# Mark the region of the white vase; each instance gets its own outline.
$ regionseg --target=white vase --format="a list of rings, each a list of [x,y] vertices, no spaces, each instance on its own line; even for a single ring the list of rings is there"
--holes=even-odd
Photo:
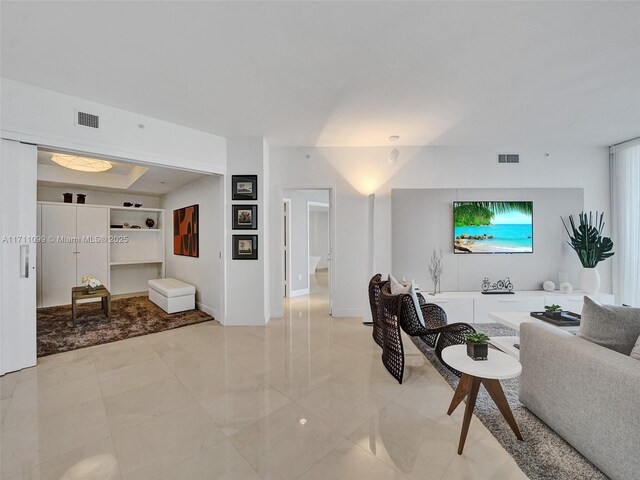
[[[599,273],[596,268],[583,268],[580,273],[579,282],[580,280],[580,287],[583,292],[587,294],[594,294],[598,292],[601,284],[601,281]]]

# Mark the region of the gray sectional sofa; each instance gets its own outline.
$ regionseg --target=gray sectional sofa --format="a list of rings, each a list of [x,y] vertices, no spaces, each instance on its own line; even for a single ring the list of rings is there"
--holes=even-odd
[[[521,347],[520,358],[523,368],[520,384],[520,401],[529,409],[613,480],[636,480],[640,478],[640,360],[550,326],[526,323],[521,325]]]

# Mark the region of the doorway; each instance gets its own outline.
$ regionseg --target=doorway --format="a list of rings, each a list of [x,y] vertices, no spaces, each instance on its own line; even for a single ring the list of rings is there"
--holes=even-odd
[[[283,242],[284,294],[285,298],[313,301],[320,309],[325,309],[330,315],[332,310],[332,255],[333,235],[332,188],[315,188],[313,189],[283,189]]]

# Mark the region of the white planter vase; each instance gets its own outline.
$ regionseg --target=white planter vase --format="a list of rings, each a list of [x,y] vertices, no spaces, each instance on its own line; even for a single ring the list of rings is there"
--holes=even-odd
[[[598,292],[601,284],[601,281],[599,273],[596,268],[583,268],[580,273],[579,282],[580,280],[580,287],[583,292],[587,294],[594,294]]]

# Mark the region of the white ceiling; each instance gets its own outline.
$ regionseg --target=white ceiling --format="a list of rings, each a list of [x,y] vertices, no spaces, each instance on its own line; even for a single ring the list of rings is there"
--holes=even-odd
[[[62,187],[78,185],[100,191],[123,192],[160,196],[205,176],[202,174],[156,166],[144,166],[109,160],[112,164],[112,168],[106,172],[96,173],[74,171],[58,165],[50,159],[55,152],[50,151],[38,150],[38,185]]]
[[[1,2],[2,76],[226,136],[265,136],[271,145],[336,146],[388,145],[387,136],[400,134],[400,145],[490,145],[553,144],[606,145],[640,135],[640,2],[257,2]]]

